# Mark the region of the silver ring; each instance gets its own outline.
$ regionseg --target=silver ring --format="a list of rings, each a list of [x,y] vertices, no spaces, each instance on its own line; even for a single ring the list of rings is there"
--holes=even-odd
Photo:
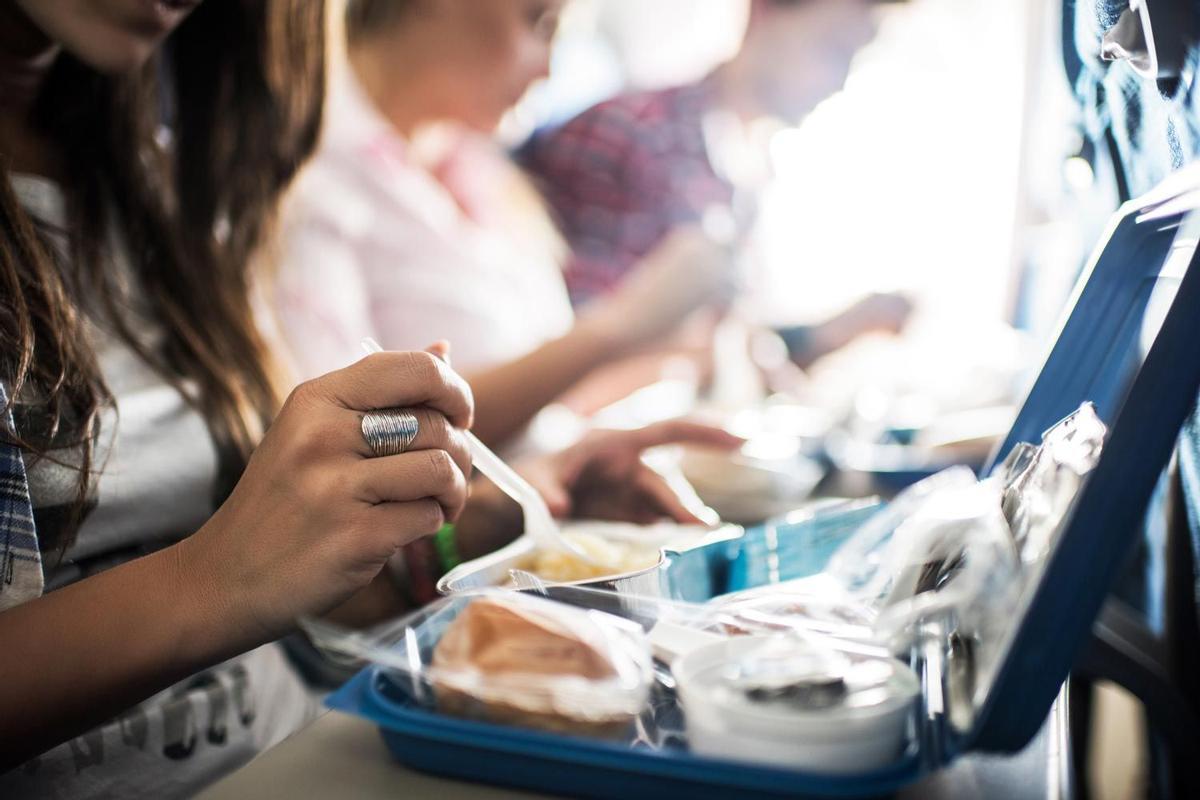
[[[415,414],[405,408],[392,408],[369,412],[363,415],[361,425],[362,436],[376,457],[396,455],[404,452],[414,443],[419,431],[419,421]]]

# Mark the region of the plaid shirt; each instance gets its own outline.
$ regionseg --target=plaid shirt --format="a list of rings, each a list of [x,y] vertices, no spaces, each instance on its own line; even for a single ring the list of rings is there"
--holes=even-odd
[[[0,611],[41,595],[43,588],[43,575],[23,457],[17,447],[0,440]],[[0,408],[5,410],[0,426],[7,431],[15,430],[4,387],[0,384]]]
[[[619,96],[588,109],[556,129],[538,132],[517,155],[544,193],[573,252],[565,273],[573,303],[578,304],[608,291],[677,224],[699,221],[705,209],[715,204],[729,205],[733,189],[713,172],[707,153],[702,125],[712,87],[707,80],[695,84]]]

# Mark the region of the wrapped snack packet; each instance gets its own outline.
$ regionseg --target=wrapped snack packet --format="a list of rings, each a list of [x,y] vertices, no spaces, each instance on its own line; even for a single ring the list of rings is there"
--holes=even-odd
[[[390,679],[412,702],[458,716],[557,732],[611,738],[628,734],[647,703],[652,675],[649,647],[641,626],[601,611],[582,609],[537,596],[494,590],[443,599],[415,614],[365,632],[347,631],[317,620],[304,620],[303,627],[320,648],[343,656],[361,659],[387,668]]]
[[[588,611],[524,595],[477,597],[449,625],[434,651],[430,674],[440,710],[456,715],[559,732],[614,737],[626,732],[646,703],[650,676],[648,650],[640,628],[601,612]]]

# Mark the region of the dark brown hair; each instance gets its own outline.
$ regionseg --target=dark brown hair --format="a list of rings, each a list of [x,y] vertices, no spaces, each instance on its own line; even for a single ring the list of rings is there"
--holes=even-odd
[[[45,423],[30,430],[4,431],[5,438],[37,457],[64,445],[82,450],[76,507],[81,510],[88,496],[93,445],[100,411],[111,400],[83,329],[83,302],[105,311],[123,340],[181,391],[204,416],[221,452],[220,494],[230,488],[279,403],[269,353],[253,318],[251,269],[271,227],[278,198],[317,142],[324,85],[324,3],[313,0],[208,0],[175,30],[160,53],[135,74],[106,77],[64,53],[52,69],[34,107],[34,123],[63,156],[71,251],[68,259],[57,259],[48,237],[16,201],[5,167],[0,163],[0,375],[11,400],[38,403]],[[128,244],[133,276],[166,334],[160,344],[150,344],[131,325],[105,260],[106,234],[115,225]],[[80,522],[79,514],[50,545],[65,550]]]

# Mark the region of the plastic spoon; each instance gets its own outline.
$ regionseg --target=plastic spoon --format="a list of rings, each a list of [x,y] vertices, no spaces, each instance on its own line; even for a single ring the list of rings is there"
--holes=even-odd
[[[525,531],[543,548],[560,551],[565,551],[589,564],[598,564],[593,557],[563,535],[539,492],[499,457],[470,431],[463,431],[475,466],[506,494],[521,506],[524,516]],[[369,354],[383,352],[383,348],[372,338],[362,340],[363,349]]]

